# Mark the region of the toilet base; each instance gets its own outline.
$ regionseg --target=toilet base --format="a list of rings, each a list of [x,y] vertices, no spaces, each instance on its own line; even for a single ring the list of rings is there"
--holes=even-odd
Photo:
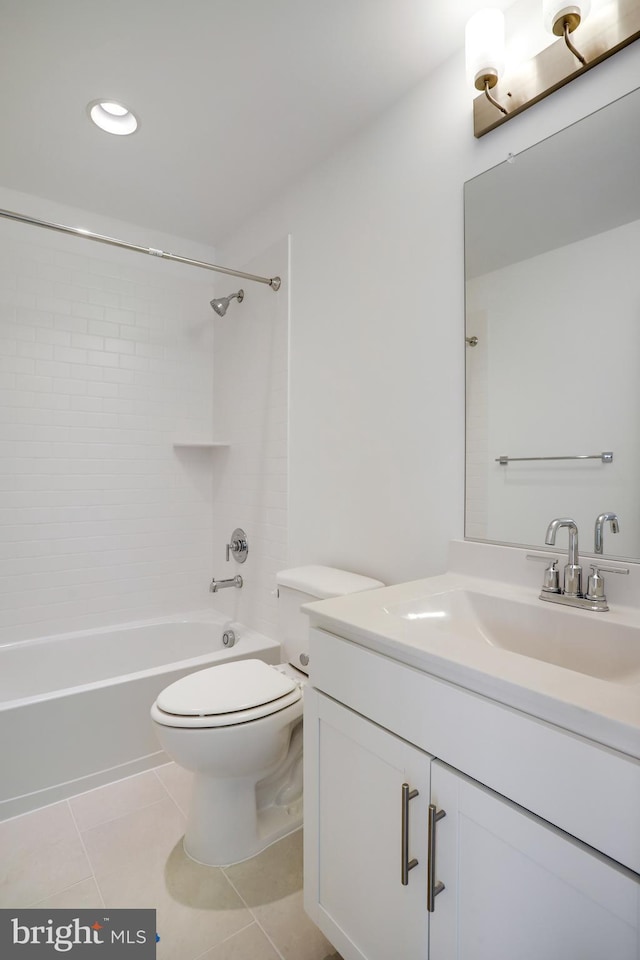
[[[186,854],[195,861],[208,866],[225,866],[251,858],[278,840],[299,828],[303,819],[302,723],[298,723],[292,734],[286,758],[272,773],[256,783],[255,778],[219,778],[197,773],[194,778],[191,805],[183,844]]]
[[[278,808],[262,811],[258,815],[258,834],[251,837],[242,838],[243,842],[226,848],[226,854],[219,848],[214,850],[208,841],[202,842],[202,838],[184,833],[183,846],[185,854],[192,860],[205,866],[220,867],[229,866],[252,858],[279,840],[301,828],[303,823],[302,808],[302,798],[288,809]]]
[[[278,840],[302,826],[302,796],[284,805],[274,802],[258,810],[256,804],[256,785],[251,781],[221,781],[199,776],[194,781],[192,803],[183,843],[184,851],[190,859],[208,866],[225,866],[251,858]]]

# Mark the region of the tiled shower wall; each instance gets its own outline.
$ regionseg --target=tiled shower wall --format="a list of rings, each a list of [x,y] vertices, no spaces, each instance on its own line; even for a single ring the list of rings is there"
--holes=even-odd
[[[211,462],[179,456],[171,445],[177,440],[212,437],[213,321],[208,302],[215,289],[212,274],[3,220],[0,229],[0,643],[165,614],[208,604],[212,546]]]

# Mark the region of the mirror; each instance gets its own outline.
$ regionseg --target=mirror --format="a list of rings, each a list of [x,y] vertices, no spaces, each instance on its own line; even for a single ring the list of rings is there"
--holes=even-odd
[[[543,548],[547,524],[555,517],[574,517],[579,527],[581,553],[594,553],[594,522],[601,513],[616,512],[621,529],[615,536],[605,524],[604,549],[606,556],[640,560],[640,101],[639,89],[468,182],[465,186],[466,363],[466,479],[465,534],[466,538]]]

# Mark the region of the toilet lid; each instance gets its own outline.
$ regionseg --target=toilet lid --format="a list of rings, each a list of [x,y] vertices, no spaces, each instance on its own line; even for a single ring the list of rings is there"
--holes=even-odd
[[[219,665],[199,671],[182,678],[165,688],[157,698],[157,705],[163,712],[181,716],[215,716],[246,711],[271,703],[277,709],[275,702],[296,691],[297,685],[294,680],[259,660],[249,659]]]

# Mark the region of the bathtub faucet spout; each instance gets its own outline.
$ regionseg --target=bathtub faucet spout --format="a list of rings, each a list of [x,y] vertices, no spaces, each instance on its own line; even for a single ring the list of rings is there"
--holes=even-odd
[[[243,578],[239,574],[234,577],[229,579],[217,580],[214,578],[211,582],[209,591],[215,593],[222,589],[231,587],[242,588],[243,584]]]

